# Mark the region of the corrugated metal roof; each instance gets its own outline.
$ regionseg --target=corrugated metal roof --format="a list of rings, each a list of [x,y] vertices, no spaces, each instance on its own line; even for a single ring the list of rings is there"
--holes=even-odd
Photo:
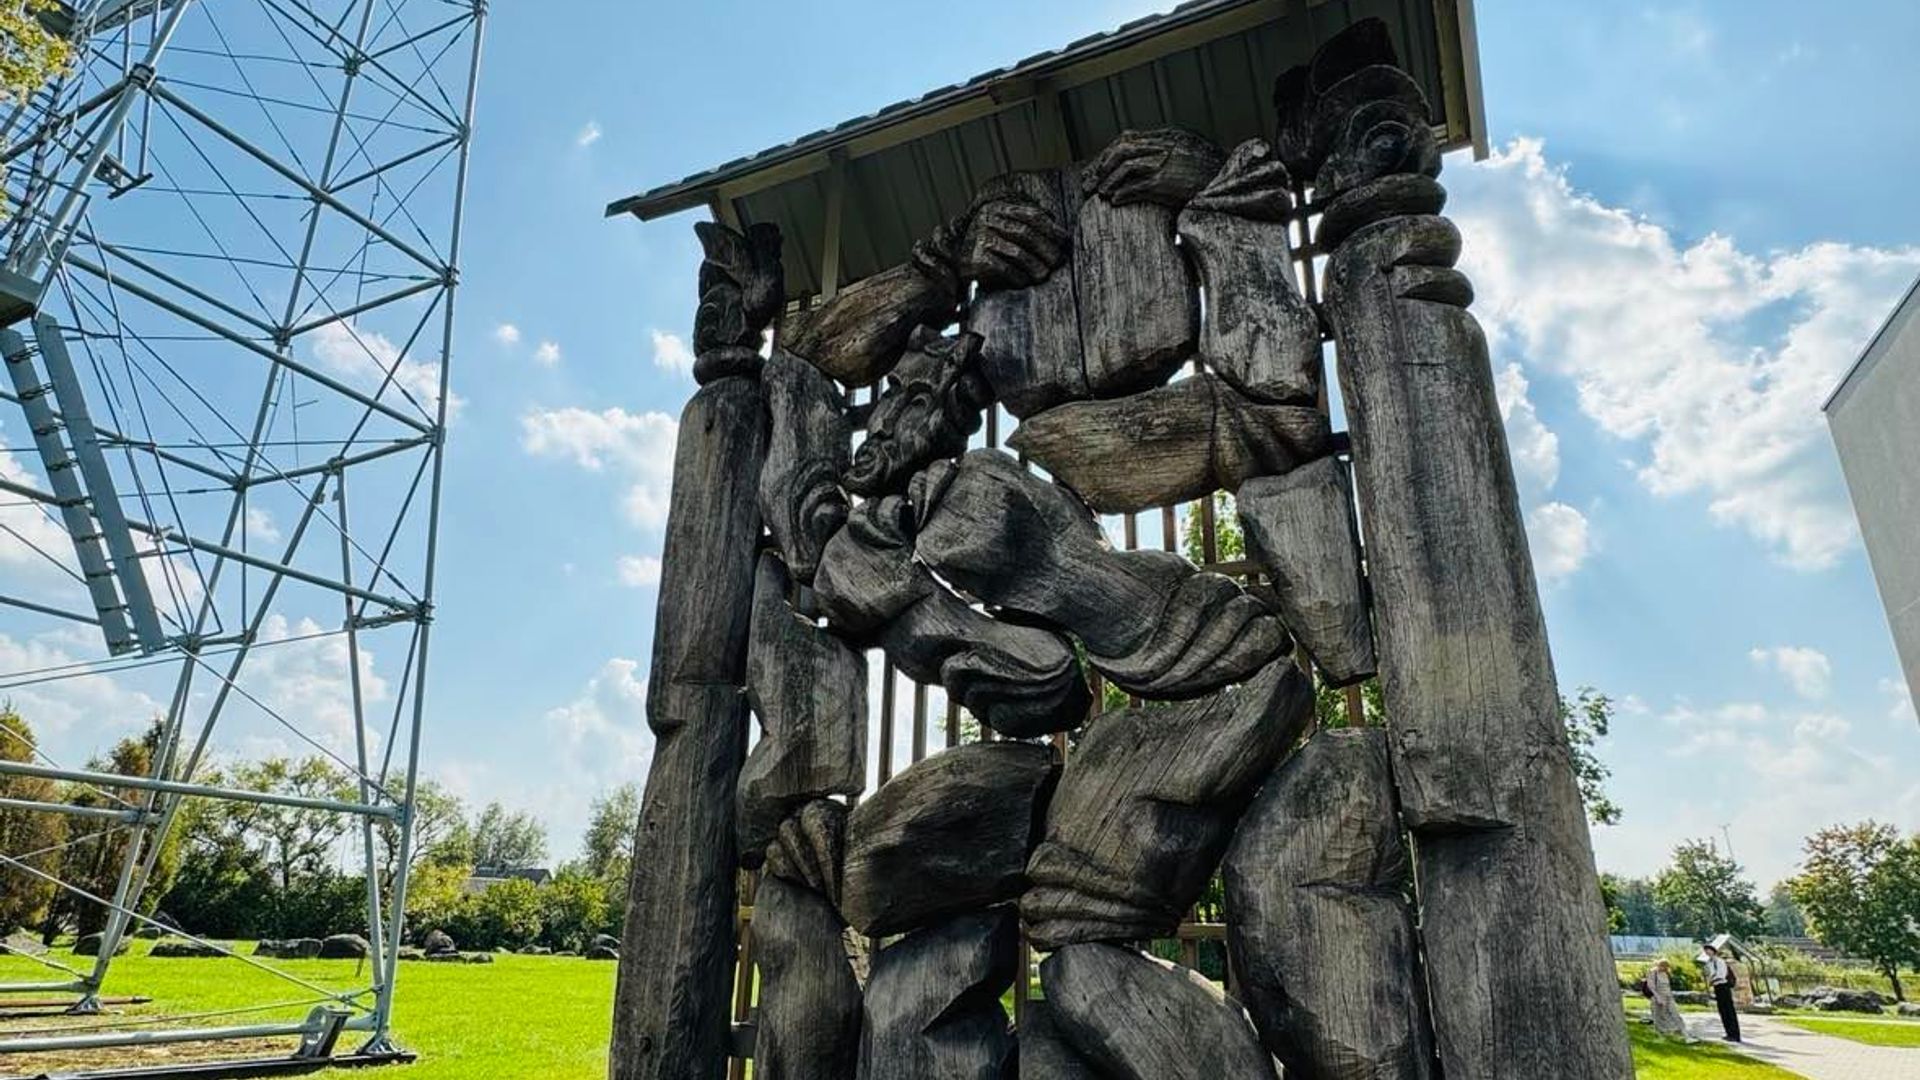
[[[810,296],[820,292],[835,185],[840,185],[838,287],[906,260],[912,243],[962,212],[980,182],[1008,171],[1052,166],[1087,157],[1124,130],[1179,126],[1207,136],[1224,147],[1273,134],[1272,82],[1284,69],[1305,61],[1321,42],[1354,22],[1376,16],[1391,27],[1404,66],[1425,89],[1446,146],[1485,148],[1471,0],[1194,0],[1170,10],[976,77],[610,204],[606,212],[650,219],[702,206],[733,224],[772,222],[783,232],[789,297]]]

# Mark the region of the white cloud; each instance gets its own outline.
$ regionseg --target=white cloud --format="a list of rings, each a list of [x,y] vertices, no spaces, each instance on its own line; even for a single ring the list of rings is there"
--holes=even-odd
[[[1568,578],[1582,566],[1594,548],[1589,522],[1584,513],[1567,503],[1549,499],[1561,473],[1558,437],[1540,418],[1529,396],[1529,383],[1519,365],[1509,363],[1495,375],[1496,394],[1507,438],[1537,578],[1548,585]]]
[[[383,334],[359,327],[347,321],[335,321],[323,325],[312,332],[312,351],[324,367],[346,378],[349,385],[370,395],[379,387],[389,371],[393,373],[392,384],[381,396],[381,400],[405,411],[406,405],[394,388],[400,389],[430,416],[438,405],[440,370],[439,361],[402,358],[399,347]],[[460,411],[465,402],[456,394],[449,397],[448,412],[450,417]]]
[[[1601,867],[1637,876],[1657,872],[1674,846],[1689,838],[1721,835],[1721,824],[1728,826],[1736,855],[1763,889],[1795,871],[1803,837],[1820,826],[1873,818],[1920,830],[1920,777],[1894,756],[1861,750],[1849,717],[1833,711],[1784,708],[1757,702],[1731,702],[1710,706],[1675,705],[1664,714],[1665,729],[1645,728],[1631,734],[1624,725],[1616,735],[1635,738],[1637,746],[1654,745],[1665,734],[1672,754],[1683,762],[1696,781],[1664,789],[1657,805],[1630,804],[1621,825],[1593,831]],[[1638,766],[1630,759],[1614,758],[1616,778],[1627,781]]]
[[[1753,648],[1749,653],[1750,660],[1757,666],[1777,670],[1799,696],[1810,700],[1824,698],[1831,688],[1831,664],[1829,658],[1820,650],[1809,647],[1784,645],[1771,648]]]
[[[691,375],[694,359],[694,355],[684,339],[677,335],[664,332],[656,328],[650,331],[653,349],[652,364],[661,369],[686,375]]]
[[[589,120],[576,137],[576,144],[581,147],[587,147],[598,141],[602,135],[602,131],[597,121]]]
[[[235,695],[227,705],[233,717],[221,720],[229,735],[242,739],[236,744],[244,757],[275,753],[302,756],[314,753],[312,746],[263,713],[263,705],[302,733],[349,762],[354,748],[354,717],[349,644],[346,637],[310,618],[291,619],[276,611],[263,622],[259,638],[237,681],[258,704]],[[388,682],[378,672],[375,654],[368,637],[362,635],[358,650],[361,692],[370,749],[379,747],[382,725],[373,707],[389,700]]]
[[[597,473],[611,468],[624,474],[631,483],[621,500],[622,511],[634,525],[654,530],[666,524],[678,423],[663,412],[630,413],[616,406],[598,412],[572,407],[548,410],[537,408],[522,417],[522,448],[532,455],[568,459],[578,466]]]
[[[658,557],[650,556],[620,556],[617,565],[617,573],[621,584],[631,587],[645,588],[658,585],[661,576],[662,564]]]
[[[17,596],[89,609],[84,588],[69,575],[75,567],[72,543],[64,527],[39,506],[12,494],[0,494],[0,576]],[[30,447],[17,452],[9,446],[4,422],[0,422],[0,478],[45,492],[49,487],[25,462],[39,457]]]
[[[270,545],[278,543],[284,538],[272,514],[265,508],[257,506],[250,506],[246,509],[244,528],[250,545]]]
[[[556,343],[551,341],[543,340],[537,347],[534,353],[534,360],[542,366],[551,367],[558,364],[562,356],[561,347]]]
[[[1527,511],[1525,521],[1537,577],[1543,582],[1552,583],[1567,578],[1579,569],[1594,549],[1588,520],[1580,511],[1562,502],[1546,502]]]
[[[511,323],[499,323],[493,332],[494,339],[503,346],[514,346],[521,340],[521,332],[517,326]]]
[[[1916,715],[1915,703],[1908,684],[1899,678],[1882,678],[1878,685],[1881,692],[1890,702],[1888,716],[1897,725],[1908,728],[1920,722],[1920,716]]]
[[[1564,172],[1549,163],[1539,142],[1521,140],[1482,163],[1449,172],[1450,210],[1468,240],[1461,267],[1476,281],[1476,304],[1500,368],[1521,358],[1530,375],[1553,374],[1573,381],[1582,411],[1607,433],[1645,450],[1636,470],[1643,486],[1659,496],[1702,496],[1716,521],[1744,529],[1789,565],[1807,570],[1829,566],[1855,543],[1854,526],[1818,411],[1821,403],[1920,266],[1920,249],[1889,250],[1828,243],[1754,256],[1720,235],[1686,245],[1661,227],[1574,191]]]
[[[60,673],[62,677],[0,689],[0,702],[8,702],[33,728],[42,743],[81,740],[102,748],[121,736],[138,730],[165,710],[159,701],[140,690],[126,686],[113,676],[97,672],[87,657],[69,651],[47,636],[19,639],[0,633],[0,673],[20,679],[32,672]],[[62,765],[75,765],[78,759],[61,761]]]

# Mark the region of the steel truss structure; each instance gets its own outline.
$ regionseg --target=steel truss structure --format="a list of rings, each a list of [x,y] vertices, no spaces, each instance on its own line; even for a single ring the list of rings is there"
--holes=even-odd
[[[327,987],[245,956],[297,987],[296,999],[247,1007],[248,1023],[221,1027],[216,1016],[96,1018],[0,1032],[0,1074],[19,1053],[281,1036],[298,1037],[297,1058],[327,1057],[347,1037],[367,1056],[390,1055],[393,990],[405,908],[433,602],[444,436],[458,401],[449,388],[461,220],[486,0],[85,0],[42,17],[76,46],[70,73],[4,113],[5,218],[0,220],[0,347],[8,377],[0,382],[0,630],[43,645],[0,677],[0,700],[90,686],[89,701],[160,716],[150,775],[138,779],[52,761],[0,762],[0,781],[54,780],[97,794],[85,807],[50,798],[0,798],[9,810],[70,815],[70,840],[122,851],[111,894],[64,881],[48,851],[0,852],[0,874],[33,875],[106,912],[104,939],[90,965],[39,956],[52,978],[0,985],[0,994],[46,996],[96,1014],[118,943],[152,919],[142,899],[175,818],[193,800],[230,800],[351,816],[350,857],[363,866],[369,959],[363,985]],[[221,755],[270,746],[329,757],[353,779],[351,798],[241,790],[219,776]],[[149,721],[110,710],[81,719],[98,744]]]

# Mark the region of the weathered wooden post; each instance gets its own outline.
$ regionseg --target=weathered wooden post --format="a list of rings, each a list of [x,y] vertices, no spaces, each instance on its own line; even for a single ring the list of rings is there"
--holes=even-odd
[[[696,377],[702,384],[681,415],[646,705],[648,722],[657,740],[635,838],[615,1006],[610,1068],[612,1080],[706,1080],[723,1076],[727,1067],[736,908],[735,789],[746,747],[748,707],[743,687],[761,517],[756,494],[768,440],[766,398],[759,377],[758,337],[779,304],[778,234],[759,233],[748,239],[705,223],[698,228],[708,254],[701,273],[702,303],[696,323]]]
[[[1458,230],[1436,214],[1445,199],[1425,103],[1410,79],[1392,65],[1390,47],[1385,58],[1350,55],[1318,59],[1281,123],[1317,173],[1315,197],[1326,204],[1318,241],[1331,249],[1324,282],[1352,436],[1394,773],[1404,820],[1413,837],[1422,933],[1439,1059],[1448,1080],[1555,1076],[1559,1080],[1624,1080],[1632,1075],[1589,835],[1559,711],[1554,673],[1484,336],[1467,307],[1472,286],[1452,267],[1461,250]]]

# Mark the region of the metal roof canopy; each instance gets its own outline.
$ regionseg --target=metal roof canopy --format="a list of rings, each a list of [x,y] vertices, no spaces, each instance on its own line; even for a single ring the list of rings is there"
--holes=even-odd
[[[609,204],[607,216],[630,213],[645,221],[701,206],[732,227],[770,221],[781,228],[789,298],[826,294],[906,260],[913,243],[965,210],[977,185],[1005,172],[1056,166],[1083,159],[1125,130],[1177,126],[1205,135],[1224,148],[1274,135],[1273,81],[1285,69],[1306,61],[1322,42],[1356,21],[1375,16],[1389,25],[1403,65],[1426,92],[1444,147],[1487,151],[1472,0],[1193,0],[1173,9],[815,133]]]

